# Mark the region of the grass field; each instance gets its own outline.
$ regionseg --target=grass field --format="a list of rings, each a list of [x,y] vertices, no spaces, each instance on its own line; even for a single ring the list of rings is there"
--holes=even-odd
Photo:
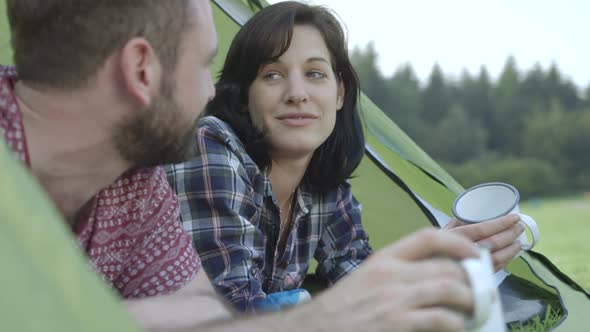
[[[522,212],[531,216],[537,221],[541,234],[541,241],[534,250],[548,257],[554,264],[575,281],[586,289],[590,289],[590,267],[587,262],[587,254],[590,250],[590,242],[587,238],[590,233],[590,197],[578,195],[565,198],[545,199],[535,199],[523,202],[520,206]],[[547,330],[560,320],[560,314],[549,311],[544,319],[537,318],[532,322],[524,326],[512,326],[511,332],[538,332]]]
[[[588,255],[590,251],[590,242],[588,238],[590,234],[590,198],[579,195],[574,197],[551,199],[537,199],[524,202],[520,206],[522,212],[531,216],[537,221],[541,232],[541,241],[535,250],[545,255],[558,267],[580,285],[586,289],[590,289],[590,267]]]

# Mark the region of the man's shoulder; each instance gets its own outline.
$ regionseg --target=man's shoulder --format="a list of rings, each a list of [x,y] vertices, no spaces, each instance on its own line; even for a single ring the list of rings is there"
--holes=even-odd
[[[178,203],[177,198],[167,180],[165,172],[163,168],[159,167],[146,167],[136,168],[128,171],[122,175],[109,186],[98,193],[99,206],[108,206],[122,208],[128,215],[130,212],[134,220],[139,220],[143,223],[155,218],[162,220],[175,219],[175,215],[178,211]]]
[[[167,181],[162,167],[142,167],[129,170],[122,175],[109,186],[98,193],[97,209],[92,212],[96,220],[92,229],[88,255],[96,268],[103,273],[123,297],[133,297],[150,296],[175,291],[192,279],[199,269],[200,263],[193,248],[189,235],[184,231],[180,222],[178,200]],[[109,257],[125,257],[124,261],[114,261]]]
[[[108,189],[117,189],[119,192],[145,199],[153,199],[152,194],[155,193],[159,196],[166,196],[173,195],[172,190],[166,178],[166,174],[162,166],[157,166],[155,167],[143,167],[135,168],[126,172],[113,183]]]

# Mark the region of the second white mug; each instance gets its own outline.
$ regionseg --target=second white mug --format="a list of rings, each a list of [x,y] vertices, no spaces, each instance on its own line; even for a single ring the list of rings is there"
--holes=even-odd
[[[488,249],[480,248],[480,257],[467,259],[460,262],[468,277],[473,294],[474,306],[474,315],[466,320],[466,330],[469,332],[500,332],[505,331],[505,324],[499,294],[495,284],[490,253]]]

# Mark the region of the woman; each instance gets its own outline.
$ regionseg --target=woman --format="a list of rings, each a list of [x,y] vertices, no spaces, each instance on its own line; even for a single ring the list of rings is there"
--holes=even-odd
[[[326,9],[294,2],[283,2],[263,9],[248,22],[236,36],[228,53],[217,87],[217,95],[208,107],[209,116],[201,121],[197,139],[199,154],[191,161],[168,168],[169,180],[180,198],[183,227],[191,233],[205,269],[216,288],[240,311],[269,310],[299,302],[309,294],[299,289],[309,269],[312,257],[318,261],[316,275],[330,285],[353,271],[371,252],[366,234],[361,224],[360,205],[353,197],[347,180],[360,162],[364,150],[364,138],[356,106],[359,93],[358,80],[348,58],[343,31],[334,16]],[[509,215],[478,224],[463,225],[455,218],[444,228],[491,248],[495,270],[501,269],[520,252],[520,245],[516,239],[524,230],[517,215]]]
[[[344,33],[336,18],[325,8],[294,2],[282,2],[262,9],[237,34],[230,48],[216,88],[216,96],[208,106],[208,116],[201,120],[197,140],[199,155],[190,161],[173,167],[169,172],[169,180],[175,186],[181,202],[183,224],[192,235],[204,267],[215,287],[240,311],[270,310],[297,303],[309,296],[299,288],[305,279],[313,256],[318,262],[316,275],[330,286],[354,270],[372,251],[361,223],[360,205],[353,196],[347,180],[359,164],[364,153],[364,137],[357,107],[360,83],[349,60]]]

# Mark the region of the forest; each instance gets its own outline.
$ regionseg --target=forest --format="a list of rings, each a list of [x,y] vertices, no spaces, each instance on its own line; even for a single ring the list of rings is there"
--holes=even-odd
[[[382,73],[378,66],[378,55],[373,44],[369,43],[365,47],[352,49],[351,59],[359,77],[363,92],[435,160],[439,163],[465,187],[488,181],[502,181],[514,184],[525,198],[560,195],[590,191],[590,155],[588,147],[590,140],[590,86],[578,86],[553,62],[547,69],[538,64],[531,68],[519,69],[515,57],[509,56],[497,78],[493,79],[484,65],[475,74],[465,70],[456,77],[447,75],[439,65],[434,65],[427,79],[420,81],[410,63],[399,66],[395,72],[389,76]]]

